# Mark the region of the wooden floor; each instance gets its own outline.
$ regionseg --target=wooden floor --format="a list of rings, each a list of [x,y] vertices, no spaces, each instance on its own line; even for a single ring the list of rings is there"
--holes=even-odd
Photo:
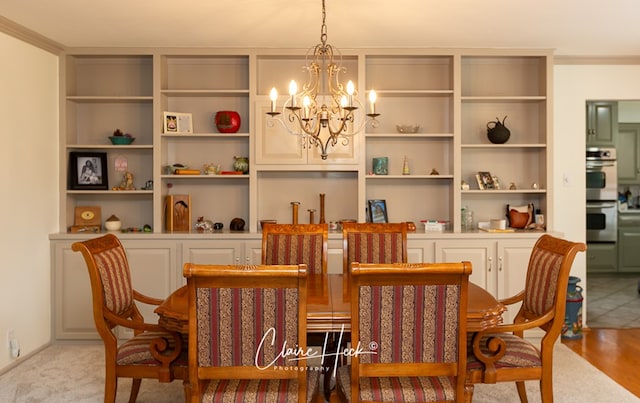
[[[637,365],[640,361],[640,328],[635,329],[583,329],[583,338],[576,340],[561,340],[565,345],[583,357],[593,365],[605,373],[615,381],[640,398],[640,372]],[[330,403],[340,402],[334,389],[331,395]]]
[[[562,340],[564,344],[583,357],[593,365],[605,373],[615,381],[640,398],[640,372],[637,365],[640,361],[640,328],[633,329],[583,329],[583,338],[576,340]]]

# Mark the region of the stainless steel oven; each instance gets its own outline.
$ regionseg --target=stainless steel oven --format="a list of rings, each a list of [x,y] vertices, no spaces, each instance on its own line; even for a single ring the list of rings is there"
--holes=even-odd
[[[618,210],[617,201],[587,201],[586,208],[586,219],[587,235],[586,233],[587,242],[617,242],[617,218]]]
[[[586,200],[609,200],[616,201],[618,196],[617,181],[617,171],[616,152],[615,148],[587,148],[586,153]]]

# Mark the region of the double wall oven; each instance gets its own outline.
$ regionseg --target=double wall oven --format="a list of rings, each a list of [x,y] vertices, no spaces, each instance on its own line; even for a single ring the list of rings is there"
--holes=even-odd
[[[617,205],[618,191],[617,181],[616,150],[612,148],[587,148],[586,153],[586,212],[587,242],[604,242],[615,243],[617,239],[617,217],[618,209]]]

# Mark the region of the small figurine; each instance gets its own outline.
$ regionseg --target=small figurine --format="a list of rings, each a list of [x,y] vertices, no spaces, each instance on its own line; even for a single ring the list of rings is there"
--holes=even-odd
[[[122,180],[120,184],[117,188],[117,190],[135,190],[135,188],[133,184],[133,175],[131,172],[127,171],[124,175]]]
[[[517,190],[516,184],[514,182],[510,182],[509,189],[510,190]]]
[[[430,175],[439,175],[439,171],[435,168],[434,167],[430,173]]]
[[[197,218],[197,221],[195,225],[197,232],[202,233],[212,233],[214,230],[214,225],[212,221],[204,218],[205,217],[201,216]]]

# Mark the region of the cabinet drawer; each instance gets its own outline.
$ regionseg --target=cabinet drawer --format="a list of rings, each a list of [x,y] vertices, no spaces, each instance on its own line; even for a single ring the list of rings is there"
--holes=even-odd
[[[587,272],[608,272],[617,271],[617,244],[605,244],[589,243],[587,249]]]
[[[619,227],[640,227],[640,214],[633,213],[621,214],[618,214],[618,223]]]

